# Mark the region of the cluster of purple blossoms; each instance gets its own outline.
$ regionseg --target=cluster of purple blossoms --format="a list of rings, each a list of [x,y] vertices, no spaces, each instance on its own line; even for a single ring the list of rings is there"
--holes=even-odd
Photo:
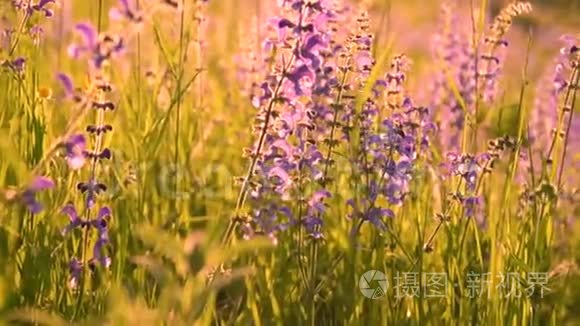
[[[480,226],[485,225],[484,206],[484,199],[480,194],[481,185],[486,174],[491,173],[496,163],[506,151],[513,151],[515,148],[515,142],[509,135],[488,141],[488,146],[486,151],[480,154],[475,155],[469,154],[460,154],[451,152],[447,154],[447,160],[444,165],[447,176],[455,176],[459,178],[459,182],[456,188],[449,194],[449,198],[463,208],[463,215],[467,217],[471,217],[475,218]]]
[[[7,27],[0,25],[1,29],[0,38],[0,51],[5,50],[11,58],[5,60],[0,62],[0,67],[8,68],[17,74],[24,74],[27,60],[24,56],[12,56],[16,51],[19,36],[15,33],[22,33],[27,35],[32,39],[34,44],[38,45],[44,31],[42,27],[38,24],[34,25],[30,23],[31,17],[36,13],[41,14],[43,18],[51,18],[54,14],[51,6],[57,2],[54,0],[41,0],[37,2],[26,0],[13,0],[12,7],[18,12],[23,12],[22,22],[27,22],[28,24],[22,25],[19,31],[13,27]],[[0,15],[0,19],[4,20],[6,17]]]
[[[507,48],[508,42],[504,37],[510,28],[515,18],[532,12],[532,6],[529,2],[523,1],[516,1],[509,4],[495,17],[483,39],[483,43],[479,45],[476,61],[478,84],[477,94],[487,103],[493,103],[497,97],[499,81],[502,69],[504,53],[506,52],[501,50]]]
[[[100,35],[90,23],[80,23],[75,26],[75,29],[81,37],[80,43],[71,44],[68,49],[68,53],[72,58],[77,59],[86,56],[89,58],[92,68],[99,70],[102,68],[103,64],[110,61],[113,57],[121,52],[124,48],[123,38],[116,35],[111,35],[104,33]]]
[[[77,190],[85,196],[83,215],[78,214],[72,203],[67,204],[61,211],[69,217],[69,224],[63,231],[63,236],[77,228],[85,228],[87,234],[83,235],[88,238],[88,229],[96,229],[98,236],[93,248],[93,256],[89,261],[89,266],[93,267],[98,263],[105,267],[110,266],[110,259],[102,254],[104,246],[108,243],[108,219],[111,215],[111,209],[105,206],[100,208],[94,218],[90,217],[96,206],[98,195],[107,190],[107,186],[97,180],[96,166],[104,160],[109,160],[112,156],[110,149],[103,147],[103,136],[108,132],[112,131],[112,127],[104,123],[104,116],[106,111],[115,109],[111,102],[100,102],[96,101],[92,103],[92,108],[97,111],[97,125],[89,124],[86,129],[95,146],[93,150],[87,149],[85,136],[81,134],[74,135],[63,145],[66,152],[66,159],[71,169],[80,169],[87,161],[89,165],[89,179],[85,182],[78,183]],[[104,94],[111,89],[109,83],[102,83],[97,89],[101,93],[100,97],[104,98]],[[74,275],[80,275],[80,272],[71,270],[71,285],[76,285],[78,280]],[[75,258],[71,264],[71,269],[73,265],[81,268],[85,265]],[[103,105],[109,103],[112,105]]]
[[[262,93],[252,101],[260,110],[257,118],[259,139],[255,147],[247,151],[255,166],[249,186],[249,198],[253,216],[242,225],[246,238],[258,233],[266,234],[275,239],[277,233],[291,225],[302,224],[314,238],[320,238],[321,215],[325,209],[323,201],[331,195],[324,189],[324,158],[321,148],[326,127],[315,121],[328,118],[332,113],[329,100],[338,82],[331,74],[336,68],[331,59],[336,50],[331,44],[332,32],[329,27],[336,14],[325,1],[284,1],[279,5],[285,16],[272,19],[272,27],[278,32],[266,41],[265,48],[275,54],[271,59],[275,67],[260,86]],[[294,200],[298,200],[300,208],[292,214],[291,207]]]
[[[535,151],[541,154],[544,160],[550,149],[550,141],[555,137],[558,121],[558,117],[560,113],[569,113],[570,109],[567,108],[568,103],[562,103],[563,96],[574,82],[574,70],[577,69],[580,43],[580,39],[576,37],[565,35],[560,38],[563,44],[563,46],[554,60],[553,66],[546,74],[538,84],[534,105],[530,115],[529,130],[529,139]]]
[[[143,19],[142,14],[136,7],[131,5],[128,0],[119,0],[119,6],[111,8],[109,12],[109,16],[112,20],[117,21],[121,21],[126,20],[133,23],[140,23]]]
[[[443,4],[442,9],[443,25],[440,32],[434,36],[434,58],[443,65],[444,70],[435,75],[433,94],[431,106],[439,112],[440,145],[448,151],[453,151],[459,149],[461,145],[461,134],[465,126],[465,110],[471,109],[475,102],[476,85],[475,78],[475,66],[474,53],[469,30],[456,12],[454,7],[448,4]]]
[[[558,220],[565,225],[568,231],[573,220],[570,216],[578,207],[579,181],[576,171],[580,168],[580,158],[578,154],[580,147],[580,116],[574,112],[574,102],[580,79],[580,38],[569,35],[565,35],[560,38],[563,45],[554,60],[553,66],[543,77],[539,82],[528,128],[528,134],[531,157],[523,161],[518,180],[525,186],[521,196],[522,204],[526,205],[541,198],[545,193],[545,189],[553,189],[556,185],[559,198]],[[550,176],[555,164],[557,164],[558,180],[552,180]],[[553,185],[549,180],[556,181]],[[536,184],[531,183],[535,178]],[[556,147],[557,142],[562,145]]]
[[[245,150],[253,164],[243,186],[248,188],[251,217],[244,221],[242,227],[247,238],[255,234],[267,234],[275,240],[277,233],[293,225],[305,228],[310,236],[315,239],[322,238],[321,227],[323,214],[326,208],[324,201],[331,196],[326,187],[328,183],[328,169],[331,159],[324,149],[330,150],[334,144],[331,130],[338,105],[335,100],[340,82],[338,77],[340,73],[336,58],[342,48],[333,42],[334,27],[340,9],[327,1],[296,1],[280,1],[279,6],[285,16],[272,19],[272,28],[277,32],[265,41],[265,49],[273,54],[267,60],[274,66],[260,85],[261,93],[252,100],[260,111],[256,117],[258,140],[253,148]],[[242,189],[242,202],[245,195]]]
[[[7,17],[2,13],[0,17],[1,22],[0,26],[1,30],[0,35],[0,54],[4,51],[8,54],[9,58],[0,62],[0,68],[5,68],[22,78],[26,71],[27,57],[16,55],[14,54],[18,52],[17,31],[14,27],[11,27]],[[42,191],[54,188],[55,184],[53,180],[47,177],[36,175],[28,184],[21,189],[7,192],[6,196],[9,201],[15,200],[27,208],[30,213],[37,214],[41,212],[43,208],[42,204],[36,199],[37,194]],[[45,18],[49,18],[53,16],[52,5],[57,2],[54,0],[39,0],[38,2],[21,0],[14,0],[11,4],[16,11],[23,13],[22,21],[28,22],[35,13],[39,13]],[[43,28],[39,25],[23,24],[19,32],[31,37],[36,45],[42,34]],[[5,21],[8,26],[3,25]]]
[[[106,68],[109,61],[123,50],[123,38],[115,35],[99,34],[89,23],[77,24],[76,29],[82,37],[82,42],[69,46],[69,53],[74,59],[87,58],[91,80],[91,84],[85,92],[74,88],[72,80],[66,74],[59,74],[58,78],[64,87],[67,98],[86,106],[95,111],[96,121],[86,126],[86,134],[76,134],[71,136],[62,144],[65,154],[65,159],[72,170],[80,169],[83,165],[88,165],[88,181],[77,183],[77,190],[85,197],[82,214],[78,212],[73,204],[69,203],[62,209],[62,213],[69,217],[69,223],[63,230],[63,236],[78,228],[83,230],[84,246],[82,250],[83,259],[73,258],[70,263],[71,280],[69,284],[73,287],[77,285],[86,265],[93,270],[98,264],[106,268],[111,265],[111,259],[104,254],[106,246],[109,242],[108,227],[112,209],[106,206],[102,206],[95,212],[97,204],[98,196],[107,190],[107,186],[98,180],[98,165],[104,161],[112,159],[112,151],[104,146],[104,136],[113,130],[112,126],[106,123],[106,113],[116,109],[116,105],[108,99],[108,95],[113,89],[107,78]],[[96,231],[97,237],[93,245],[92,258],[87,260],[86,245],[88,241],[91,229]],[[93,145],[93,149],[88,148],[89,139]]]
[[[25,12],[26,15],[31,16],[35,13],[39,13],[47,17],[52,17],[54,14],[53,10],[50,7],[51,4],[55,4],[57,2],[54,0],[39,0],[36,4],[32,1],[28,0],[13,0],[13,5],[17,10]]]
[[[41,191],[50,189],[54,188],[55,184],[50,178],[46,177],[39,177],[34,178],[30,184],[25,188],[19,196],[20,201],[23,205],[27,207],[29,211],[33,214],[38,214],[43,208],[42,204],[36,199],[36,194]]]
[[[252,100],[259,111],[255,130],[259,137],[254,147],[244,151],[252,163],[242,189],[239,204],[245,200],[244,189],[248,188],[251,215],[241,221],[245,238],[264,233],[275,239],[278,233],[294,226],[305,229],[311,239],[324,239],[322,227],[328,201],[332,196],[329,187],[337,170],[333,156],[342,145],[348,146],[357,141],[359,152],[351,159],[352,167],[360,171],[366,188],[366,196],[364,200],[351,199],[347,201],[356,216],[383,229],[385,217],[394,217],[391,208],[379,206],[379,197],[384,197],[390,205],[401,205],[409,191],[414,167],[422,151],[427,148],[431,131],[436,127],[430,122],[428,109],[414,105],[404,89],[405,75],[409,63],[405,56],[398,56],[393,60],[391,72],[373,85],[370,97],[357,109],[357,95],[366,87],[374,62],[371,49],[373,39],[366,12],[360,12],[354,27],[340,24],[350,12],[348,7],[341,7],[328,1],[282,1],[281,6],[286,15],[272,20],[277,33],[266,41],[266,48],[275,51],[276,56],[268,60],[275,68],[260,86],[261,93]],[[359,130],[358,139],[353,138],[354,129]],[[342,43],[343,34],[350,35]]]
[[[24,73],[26,66],[26,59],[23,57],[18,57],[12,60],[7,60],[2,63],[2,66],[8,68],[14,72],[15,74],[19,74],[20,75]]]
[[[384,78],[375,82],[370,98],[366,101],[358,118],[352,121],[360,127],[360,149],[358,155],[355,159],[354,166],[361,172],[365,197],[357,202],[354,198],[347,201],[353,212],[350,217],[358,217],[360,222],[367,221],[384,231],[386,227],[384,222],[386,218],[391,218],[395,215],[392,209],[388,207],[380,207],[378,203],[385,202],[390,206],[396,206],[401,205],[411,190],[410,184],[417,173],[416,169],[418,160],[427,154],[427,149],[430,143],[430,136],[435,129],[435,125],[431,122],[429,110],[424,107],[416,106],[405,90],[406,73],[410,66],[408,59],[403,54],[394,58],[391,64],[391,69]],[[381,103],[381,94],[386,94],[386,103]],[[349,131],[355,125],[346,128],[345,137],[349,137]],[[385,201],[378,200],[382,197]]]
[[[439,141],[444,150],[455,151],[461,147],[461,136],[466,124],[466,113],[474,114],[479,99],[484,103],[491,103],[496,99],[499,79],[501,74],[503,59],[508,42],[504,38],[511,25],[514,18],[531,11],[531,5],[526,2],[514,2],[506,7],[494,20],[485,36],[478,44],[474,44],[474,36],[469,22],[460,20],[462,16],[456,13],[457,9],[446,2],[442,7],[442,19],[443,23],[439,33],[434,36],[434,59],[441,63],[444,69],[436,74],[433,92],[434,96],[431,105],[439,116],[440,134]]]

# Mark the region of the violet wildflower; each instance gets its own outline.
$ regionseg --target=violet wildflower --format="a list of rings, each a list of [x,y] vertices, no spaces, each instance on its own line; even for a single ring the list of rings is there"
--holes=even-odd
[[[466,154],[448,153],[447,160],[445,164],[448,174],[459,177],[460,182],[455,190],[450,193],[450,198],[462,208],[465,217],[475,217],[481,227],[485,224],[485,217],[483,214],[484,199],[480,193],[482,183],[484,176],[491,173],[497,160],[501,158],[502,154],[509,150],[513,151],[515,147],[515,141],[509,137],[505,136],[489,141],[487,150],[480,154],[475,155],[471,154]]]
[[[78,285],[80,281],[81,276],[83,269],[83,263],[76,258],[72,258],[72,259],[69,264],[69,271],[70,275],[69,282],[68,284],[70,288],[76,288]]]
[[[76,209],[72,203],[68,203],[65,207],[62,208],[61,212],[69,217],[69,223],[61,232],[63,236],[67,234],[76,228],[81,227],[83,227],[85,224],[81,216],[79,216]]]
[[[13,71],[14,73],[19,74],[23,74],[25,70],[26,66],[26,59],[23,57],[18,57],[13,60],[7,60],[2,63],[2,66],[7,68]]]
[[[528,2],[517,1],[509,4],[504,8],[494,20],[491,25],[488,33],[485,37],[481,52],[479,54],[478,70],[477,72],[479,80],[479,95],[482,96],[485,102],[492,102],[496,97],[499,77],[502,67],[502,54],[499,50],[508,46],[508,42],[503,38],[510,28],[514,19],[519,16],[532,12],[532,5]]]
[[[39,0],[36,4],[29,0],[14,0],[12,3],[15,9],[25,12],[28,16],[32,15],[36,12],[41,14],[48,18],[49,17],[53,17],[54,13],[51,8],[51,4],[55,4],[57,2],[54,0]]]
[[[62,232],[66,234],[78,227],[84,227],[83,238],[87,244],[92,230],[98,236],[93,245],[93,253],[92,258],[88,259],[87,246],[83,246],[82,263],[75,259],[71,263],[71,278],[77,280],[70,285],[77,285],[81,272],[88,266],[92,271],[98,265],[108,268],[111,264],[111,259],[105,255],[105,247],[109,242],[109,222],[111,215],[111,209],[104,205],[96,212],[100,195],[107,191],[107,186],[99,180],[97,166],[112,158],[113,154],[111,150],[104,146],[104,140],[106,135],[113,130],[112,126],[106,123],[107,113],[116,109],[116,105],[108,99],[108,95],[114,90],[109,82],[104,65],[123,49],[123,38],[98,32],[89,24],[77,24],[76,29],[82,37],[82,42],[69,46],[69,54],[77,59],[85,55],[88,59],[88,66],[91,77],[91,85],[85,95],[75,88],[71,79],[63,73],[56,76],[62,84],[68,97],[87,105],[95,111],[96,119],[86,127],[86,135],[74,135],[65,142],[64,146],[67,152],[67,160],[72,168],[80,168],[84,163],[88,163],[89,167],[88,179],[77,184],[77,189],[84,197],[83,215],[79,214],[71,203],[64,207],[62,212],[69,216],[69,223]],[[123,13],[127,15],[130,8],[126,6]],[[87,148],[89,143],[93,145],[92,149]],[[129,4],[122,0],[121,5]]]
[[[111,262],[110,258],[103,254],[104,246],[109,243],[108,226],[108,222],[111,216],[111,212],[110,208],[106,207],[102,207],[97,214],[96,218],[91,221],[89,224],[97,230],[97,239],[94,245],[93,250],[93,256],[89,263],[93,266],[98,263],[102,266],[106,268],[110,267]]]
[[[143,19],[140,13],[131,5],[130,6],[129,0],[119,0],[118,6],[110,9],[109,16],[110,18],[117,21],[120,21],[125,19],[131,22],[140,23]]]
[[[32,39],[35,46],[39,46],[40,44],[41,39],[45,32],[41,25],[35,25],[29,29],[29,33]]]
[[[35,11],[44,14],[45,17],[52,17],[55,13],[49,8],[49,4],[53,4],[57,2],[54,0],[38,0],[40,1],[36,4],[31,6],[30,8]]]
[[[66,152],[66,159],[68,164],[71,169],[76,170],[81,168],[84,164],[86,160],[85,150],[86,146],[86,140],[84,135],[80,134],[75,134],[70,137],[62,144]]]
[[[253,215],[243,224],[247,234],[267,234],[272,236],[291,225],[303,226],[313,238],[321,238],[320,226],[324,200],[329,197],[324,189],[324,157],[321,150],[325,140],[329,135],[332,110],[329,105],[336,93],[336,65],[333,61],[333,49],[330,41],[333,32],[329,27],[336,14],[333,6],[328,6],[326,1],[284,1],[279,5],[285,16],[272,19],[270,28],[273,32],[264,44],[266,50],[275,55],[266,60],[273,63],[272,70],[259,85],[258,92],[251,101],[260,111],[256,119],[257,125],[255,129],[259,134],[258,141],[253,148],[245,150],[252,161],[248,176],[244,178],[237,209],[241,209],[248,193]],[[312,181],[319,182],[320,187],[307,186]],[[297,203],[299,207],[290,214],[291,207]],[[271,227],[272,221],[279,227]]]
[[[75,88],[74,84],[72,80],[68,75],[63,73],[59,73],[58,75],[57,73],[57,78],[61,84],[64,90],[64,94],[66,99],[72,99],[73,101],[78,103],[83,101],[84,97],[80,88]]]
[[[580,53],[578,49],[580,39],[576,37],[565,35],[560,38],[563,46],[554,60],[553,67],[543,76],[538,84],[533,108],[530,114],[530,121],[528,127],[528,135],[531,147],[530,152],[532,156],[522,162],[523,168],[517,178],[524,183],[530,173],[536,174],[542,172],[541,178],[546,176],[546,170],[550,170],[553,166],[556,153],[556,144],[563,140],[562,156],[560,159],[559,178],[569,166],[569,157],[567,153],[574,155],[575,151],[568,151],[568,146],[574,147],[574,136],[578,129],[574,127],[576,117],[573,111],[574,101],[574,94],[578,87],[578,69]],[[534,167],[535,171],[531,171],[531,161],[535,162]]]
[[[460,155],[453,152],[447,153],[447,159],[449,163],[449,167],[448,168],[451,174],[458,176],[464,181],[466,186],[470,191],[474,191],[479,177],[482,173],[485,166],[490,158],[488,154],[486,153],[475,156],[470,154],[466,154]]]
[[[95,68],[100,69],[103,65],[105,63],[121,52],[124,48],[123,38],[119,36],[103,34],[99,35],[93,26],[88,23],[81,23],[76,25],[75,29],[81,35],[81,42],[79,43],[71,44],[68,48],[68,52],[70,57],[77,59],[83,56],[89,57],[91,63]]]
[[[372,95],[363,106],[358,122],[360,131],[360,152],[354,163],[360,173],[364,187],[365,198],[359,199],[358,204],[353,198],[348,201],[349,205],[354,209],[350,217],[359,219],[359,229],[363,221],[368,221],[382,231],[386,230],[386,220],[394,217],[394,212],[388,207],[380,207],[379,203],[384,202],[391,206],[401,205],[411,190],[411,183],[416,172],[416,162],[426,155],[426,150],[430,143],[429,136],[434,128],[427,108],[415,106],[405,89],[406,72],[410,64],[407,58],[403,54],[393,58],[390,70],[383,79],[376,82]],[[379,95],[386,94],[384,100],[384,108]],[[353,228],[353,236],[359,230]]]
[[[461,135],[465,125],[465,110],[471,110],[475,102],[475,92],[476,88],[474,51],[470,39],[471,31],[467,28],[468,24],[461,20],[461,16],[456,13],[457,9],[446,2],[442,7],[442,18],[443,22],[440,32],[434,36],[434,58],[444,67],[434,76],[435,80],[432,91],[433,95],[431,104],[439,119],[439,142],[445,151],[457,151],[461,146]]]
[[[38,214],[44,208],[36,198],[37,193],[41,191],[54,188],[55,184],[50,178],[40,176],[36,176],[32,181],[22,192],[19,196],[21,203],[27,207],[29,211],[33,214]]]
[[[107,83],[101,80],[97,87],[98,97],[93,106],[97,113],[97,124],[87,126],[87,132],[93,139],[96,148],[92,151],[86,149],[86,142],[85,137],[81,135],[74,136],[67,142],[67,151],[72,153],[67,156],[70,165],[71,160],[76,160],[76,163],[88,161],[90,164],[91,172],[88,181],[78,183],[77,188],[81,194],[85,195],[85,203],[84,213],[82,217],[77,213],[71,203],[63,208],[63,212],[69,216],[70,222],[63,232],[64,235],[77,227],[86,227],[84,237],[87,237],[90,229],[95,229],[98,236],[93,249],[93,258],[88,262],[88,266],[92,268],[98,263],[106,268],[110,266],[111,260],[103,254],[103,248],[108,242],[108,220],[111,215],[111,210],[107,207],[102,207],[96,214],[96,218],[90,219],[90,215],[93,209],[96,205],[98,196],[107,190],[107,186],[97,180],[96,174],[94,173],[96,165],[107,159],[111,159],[112,155],[110,149],[102,147],[103,138],[106,133],[113,130],[111,126],[103,123],[105,112],[115,108],[113,104],[104,100],[105,94],[111,90],[111,86]],[[82,253],[84,258],[86,261],[86,253]],[[102,103],[110,103],[110,105],[105,105]],[[86,266],[84,262],[81,266]]]
[[[559,108],[560,100],[566,92],[572,78],[575,67],[574,59],[571,55],[578,55],[578,48],[580,40],[576,38],[568,36],[564,36],[560,38],[564,45],[554,60],[553,67],[542,79],[538,84],[534,106],[530,116],[529,134],[530,140],[535,150],[540,152],[543,156],[547,155],[550,148],[550,142],[556,135],[554,134],[558,128],[558,117],[560,113],[568,113],[569,110]]]
[[[527,2],[515,2],[508,5],[495,19],[490,26],[487,33],[480,44],[474,44],[472,32],[467,21],[461,21],[461,15],[456,14],[457,9],[446,2],[442,7],[442,13],[443,23],[438,34],[434,38],[434,58],[443,66],[434,77],[435,81],[432,91],[435,95],[432,104],[435,113],[438,117],[440,126],[439,141],[446,151],[457,151],[462,145],[462,136],[469,118],[473,119],[479,99],[489,103],[495,100],[502,68],[504,51],[500,51],[507,46],[507,42],[503,39],[510,27],[515,17],[529,13],[533,7]]]

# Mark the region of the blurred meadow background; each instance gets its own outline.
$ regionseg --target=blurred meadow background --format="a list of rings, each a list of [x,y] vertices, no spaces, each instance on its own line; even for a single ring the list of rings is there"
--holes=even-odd
[[[580,111],[577,98],[580,54],[580,1],[439,0],[435,1],[263,0],[0,0],[0,324],[221,325],[282,325],[292,323],[319,325],[415,324],[576,325],[580,322],[580,251],[578,189],[580,185]],[[387,278],[368,279],[368,270],[381,271]]]

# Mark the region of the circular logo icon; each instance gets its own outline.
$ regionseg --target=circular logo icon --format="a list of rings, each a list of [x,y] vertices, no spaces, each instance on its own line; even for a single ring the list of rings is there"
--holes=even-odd
[[[362,275],[359,281],[359,288],[362,294],[366,297],[372,299],[378,299],[384,296],[386,293],[388,285],[388,281],[384,273],[380,271],[374,270],[369,270]]]

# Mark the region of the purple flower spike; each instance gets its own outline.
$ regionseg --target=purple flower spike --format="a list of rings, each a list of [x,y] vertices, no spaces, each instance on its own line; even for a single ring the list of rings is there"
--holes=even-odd
[[[78,214],[73,204],[69,202],[66,206],[62,208],[61,212],[69,217],[69,223],[61,232],[63,236],[67,234],[73,230],[74,229],[83,225],[83,223],[82,219]]]
[[[102,240],[103,239],[98,239],[95,244],[93,248],[93,256],[91,260],[91,262],[95,263],[96,262],[100,264],[105,268],[109,268],[111,264],[111,258],[102,254],[102,250],[105,245],[106,245],[106,241]]]
[[[80,32],[84,39],[85,44],[89,47],[93,47],[96,43],[97,35],[97,33],[95,29],[91,24],[87,23],[80,23],[76,25],[76,30]]]
[[[290,186],[292,181],[291,181],[290,177],[286,171],[283,168],[279,167],[275,167],[270,171],[269,176],[270,178],[274,179],[274,181],[277,185],[275,190],[281,194],[285,194],[287,190]]]
[[[82,182],[77,184],[77,188],[81,193],[86,194],[86,204],[89,209],[93,207],[96,202],[96,196],[101,193],[107,190],[107,186],[101,183],[97,182],[93,179],[88,182]]]
[[[69,266],[69,271],[71,275],[69,281],[69,287],[74,289],[75,288],[76,288],[79,282],[82,273],[83,265],[78,259],[74,258],[70,261]]]
[[[33,189],[36,191],[44,190],[54,188],[54,183],[50,178],[44,177],[36,177],[33,181],[31,185],[31,189]]]
[[[383,209],[375,207],[370,209],[369,209],[366,215],[364,216],[365,220],[367,220],[382,231],[385,231],[387,228],[383,221],[385,217],[386,218],[392,218],[394,217],[394,213],[389,209]]]
[[[119,6],[111,8],[109,13],[109,17],[113,20],[120,21],[125,19],[131,22],[138,23],[142,21],[142,16],[138,13],[132,10],[128,0],[119,0]]]
[[[39,176],[34,179],[27,189],[24,190],[21,195],[21,200],[23,204],[27,207],[32,214],[38,214],[42,210],[42,206],[36,199],[36,194],[41,191],[49,189],[54,188],[54,182],[50,179],[46,177],[41,177]]]
[[[316,68],[320,67],[321,59],[318,53],[316,53],[316,47],[324,44],[322,39],[320,35],[314,34],[307,38],[304,45],[300,51],[300,56],[304,57],[311,61],[313,67]]]
[[[83,39],[81,44],[73,44],[69,46],[68,51],[68,55],[75,59],[80,57],[83,53],[88,52],[94,51],[96,47],[97,43],[97,33],[93,26],[88,23],[81,23],[76,25],[75,29],[80,33]]]
[[[97,219],[103,219],[111,216],[111,209],[108,207],[102,207],[99,211],[98,216],[97,214]]]
[[[99,232],[99,238],[104,237],[108,239],[107,228],[108,224],[108,220],[111,216],[111,209],[108,207],[102,207],[99,211],[96,217],[91,223],[92,226],[96,228]]]
[[[319,213],[323,213],[325,211],[325,207],[324,200],[331,197],[331,193],[325,189],[323,189],[314,193],[308,203],[310,208],[311,209]]]
[[[46,8],[47,5],[51,3],[55,3],[55,0],[40,0],[38,3],[38,4],[32,6],[31,8],[36,11],[38,12],[42,12],[45,16],[46,17],[52,17],[54,13],[53,12],[51,9]]]
[[[288,81],[291,81],[294,86],[294,91],[296,95],[304,95],[301,85],[301,81],[302,83],[305,79],[311,82],[314,80],[314,73],[305,65],[297,67],[293,72],[287,74]]]
[[[468,217],[474,217],[478,211],[478,209],[481,204],[481,200],[478,196],[474,196],[472,197],[467,197],[463,199],[463,203],[465,208],[465,215]]]
[[[63,87],[65,91],[65,93],[67,97],[72,97],[74,93],[74,88],[72,79],[67,75],[63,73],[59,73],[58,75],[57,73],[57,79],[59,80]]]
[[[83,166],[86,161],[86,156],[85,158],[84,152],[86,148],[86,140],[84,135],[80,134],[77,134],[70,137],[63,145],[66,151],[66,159],[68,164],[71,169],[75,170],[79,169]]]
[[[91,225],[97,229],[98,237],[93,249],[93,256],[92,261],[100,263],[103,267],[108,268],[111,263],[111,259],[108,257],[102,254],[103,247],[109,242],[108,229],[108,225],[107,220],[111,215],[111,211],[109,207],[102,207],[99,211],[96,218],[92,222],[91,220]]]
[[[25,68],[26,60],[26,59],[22,57],[19,57],[10,62],[8,62],[8,65],[14,72],[19,73],[23,73]]]

